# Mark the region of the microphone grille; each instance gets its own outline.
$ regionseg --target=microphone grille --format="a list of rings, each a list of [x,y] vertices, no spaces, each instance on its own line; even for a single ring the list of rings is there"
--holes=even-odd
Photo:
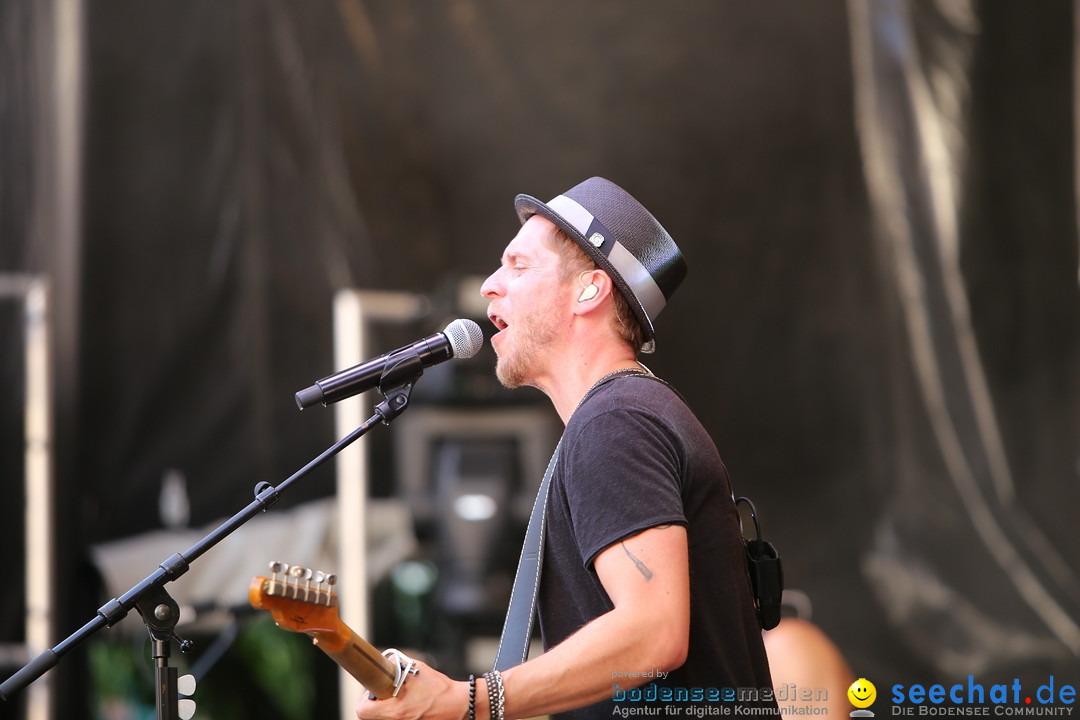
[[[483,332],[477,323],[468,319],[457,319],[449,324],[443,331],[448,340],[455,358],[471,358],[479,351],[483,343]]]

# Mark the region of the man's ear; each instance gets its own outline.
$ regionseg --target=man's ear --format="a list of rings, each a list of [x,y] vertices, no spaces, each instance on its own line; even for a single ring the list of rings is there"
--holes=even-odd
[[[578,308],[583,311],[590,311],[600,304],[612,291],[612,283],[609,275],[601,269],[587,270],[580,274],[578,279],[581,286],[581,291],[577,298]]]

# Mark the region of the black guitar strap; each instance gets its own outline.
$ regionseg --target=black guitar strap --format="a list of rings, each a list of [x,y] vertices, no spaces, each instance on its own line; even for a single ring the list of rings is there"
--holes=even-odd
[[[525,536],[502,633],[493,666],[495,670],[504,670],[524,662],[527,658],[531,638],[542,565],[546,519],[546,507],[550,483],[557,461],[561,444],[561,438],[548,464],[535,501]]]

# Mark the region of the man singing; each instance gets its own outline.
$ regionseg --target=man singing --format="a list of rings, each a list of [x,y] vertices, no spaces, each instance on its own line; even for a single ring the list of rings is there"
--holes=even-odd
[[[497,377],[507,387],[531,386],[545,392],[565,425],[546,491],[546,523],[537,608],[545,653],[520,664],[467,681],[454,681],[423,663],[392,700],[361,699],[356,708],[360,720],[423,718],[434,720],[503,720],[553,714],[569,718],[609,718],[624,711],[700,716],[703,708],[754,706],[756,713],[775,713],[769,670],[747,574],[738,516],[725,467],[713,442],[682,397],[637,360],[640,353],[654,350],[654,321],[685,277],[688,266],[671,236],[641,204],[613,182],[594,176],[546,203],[522,194],[514,201],[522,227],[503,251],[500,267],[481,286],[496,329]]]

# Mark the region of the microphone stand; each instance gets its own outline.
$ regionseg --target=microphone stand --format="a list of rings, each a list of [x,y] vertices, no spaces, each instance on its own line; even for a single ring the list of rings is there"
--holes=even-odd
[[[384,371],[378,388],[386,399],[375,407],[373,416],[312,460],[276,487],[266,482],[259,482],[255,488],[255,500],[182,553],[175,553],[160,564],[157,569],[118,598],[112,599],[100,608],[94,618],[53,648],[46,650],[0,684],[0,699],[5,701],[57,665],[60,658],[103,627],[111,627],[124,618],[133,607],[138,611],[152,639],[152,656],[156,670],[157,720],[179,720],[179,694],[177,684],[177,668],[169,666],[170,644],[173,637],[178,640],[182,652],[188,651],[193,644],[176,636],[174,629],[179,620],[179,607],[163,586],[187,572],[191,563],[256,515],[270,509],[288,487],[360,438],[379,422],[388,425],[407,408],[412,388],[423,371],[423,364],[416,354]]]

